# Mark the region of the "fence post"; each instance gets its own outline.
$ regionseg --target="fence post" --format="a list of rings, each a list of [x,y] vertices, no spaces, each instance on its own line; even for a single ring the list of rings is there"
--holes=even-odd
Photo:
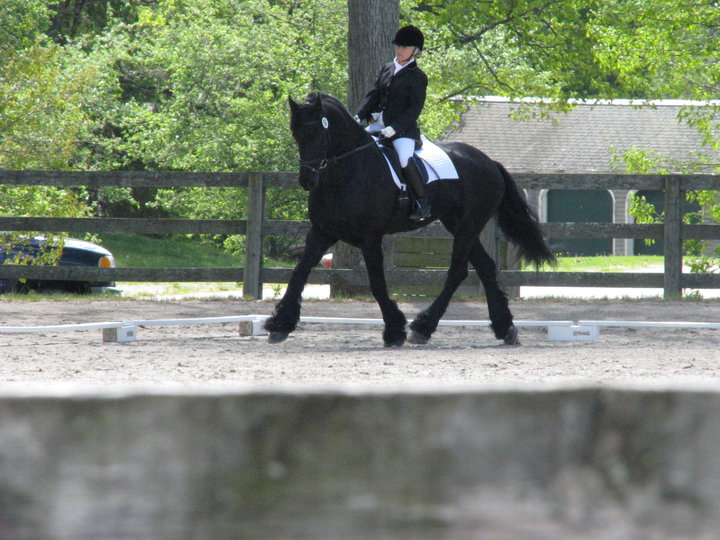
[[[245,247],[246,247],[243,283],[243,296],[257,300],[262,299],[262,288],[261,275],[263,252],[262,224],[264,216],[265,190],[262,173],[251,173],[249,177],[247,201],[247,218]]]
[[[683,199],[679,177],[669,176],[665,181],[665,189],[664,247],[664,299],[677,298],[682,296],[681,282],[682,266],[682,240],[681,236]]]

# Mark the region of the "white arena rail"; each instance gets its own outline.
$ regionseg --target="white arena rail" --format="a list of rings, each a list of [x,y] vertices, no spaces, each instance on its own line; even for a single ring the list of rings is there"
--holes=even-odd
[[[681,321],[613,321],[589,320],[582,320],[577,324],[582,325],[587,325],[601,327],[630,327],[661,328],[720,328],[720,322],[703,322]]]
[[[243,315],[199,318],[137,320],[37,326],[0,326],[0,334],[79,331],[102,329],[104,342],[130,342],[136,340],[138,326],[151,326],[239,323],[240,336],[258,336],[266,333],[262,326],[268,315]],[[658,321],[621,321],[581,320],[577,322],[564,320],[552,321],[515,320],[515,327],[546,327],[549,341],[594,341],[598,339],[601,327],[635,328],[720,328],[720,322]],[[377,318],[355,318],[313,317],[300,317],[300,323],[319,324],[382,325],[384,320]],[[449,320],[442,319],[437,326],[464,327],[482,326],[487,328],[492,323],[488,320]]]
[[[0,326],[0,334],[79,331],[98,329],[103,329],[103,341],[110,342],[130,342],[136,339],[138,326],[154,326],[201,324],[215,324],[237,322],[241,323],[240,332],[244,335],[259,335],[263,333],[262,324],[268,316],[264,315],[245,315],[243,316],[233,316],[198,318],[113,321],[104,322],[21,327],[13,326]]]

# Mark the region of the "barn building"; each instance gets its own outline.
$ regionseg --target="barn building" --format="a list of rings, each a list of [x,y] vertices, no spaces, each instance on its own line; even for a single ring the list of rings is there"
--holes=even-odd
[[[678,163],[696,160],[698,153],[713,153],[704,145],[697,130],[679,121],[679,114],[690,106],[704,103],[669,100],[653,102],[650,107],[638,101],[620,100],[592,102],[573,101],[573,108],[566,112],[550,112],[541,107],[542,100],[530,99],[511,101],[505,97],[472,98],[456,130],[443,139],[470,143],[505,165],[510,172],[625,173],[624,153],[635,149],[650,150],[666,158],[664,162]],[[634,220],[628,211],[631,194],[643,195],[662,212],[663,192],[584,190],[574,190],[542,190],[525,193],[543,221],[630,223]],[[620,239],[549,239],[557,252],[580,255],[611,254],[621,255],[644,254],[661,254],[663,249],[661,241],[649,246],[642,240]],[[714,151],[715,164],[720,162],[720,152]]]

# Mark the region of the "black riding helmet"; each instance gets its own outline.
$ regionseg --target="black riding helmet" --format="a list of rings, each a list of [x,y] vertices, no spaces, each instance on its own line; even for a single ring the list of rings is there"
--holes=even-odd
[[[393,45],[415,47],[422,51],[424,44],[424,37],[422,32],[416,27],[411,25],[407,25],[398,30],[392,42]]]

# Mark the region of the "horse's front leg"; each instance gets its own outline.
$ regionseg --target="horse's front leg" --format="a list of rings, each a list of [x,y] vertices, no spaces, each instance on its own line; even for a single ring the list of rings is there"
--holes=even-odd
[[[299,262],[294,269],[288,284],[285,294],[276,306],[272,316],[266,320],[264,327],[269,333],[269,343],[277,343],[284,341],[288,336],[295,329],[300,317],[302,294],[310,272],[319,262],[323,255],[335,242],[311,228],[307,235],[304,252]]]
[[[468,257],[481,280],[485,293],[491,321],[491,327],[498,339],[502,339],[507,345],[520,345],[517,330],[513,323],[513,316],[510,310],[507,296],[497,283],[497,268],[495,263],[486,251],[478,239],[474,242]]]
[[[455,236],[450,265],[443,288],[440,293],[427,309],[420,313],[410,325],[412,331],[410,342],[416,344],[423,344],[427,343],[436,329],[439,322],[446,310],[453,295],[468,273],[468,252],[473,239],[472,233],[465,232]]]
[[[386,347],[402,346],[406,340],[407,335],[405,330],[406,318],[397,306],[396,302],[391,299],[388,293],[383,264],[382,242],[380,238],[365,245],[362,250],[368,274],[372,293],[380,307],[385,325],[383,339]]]

